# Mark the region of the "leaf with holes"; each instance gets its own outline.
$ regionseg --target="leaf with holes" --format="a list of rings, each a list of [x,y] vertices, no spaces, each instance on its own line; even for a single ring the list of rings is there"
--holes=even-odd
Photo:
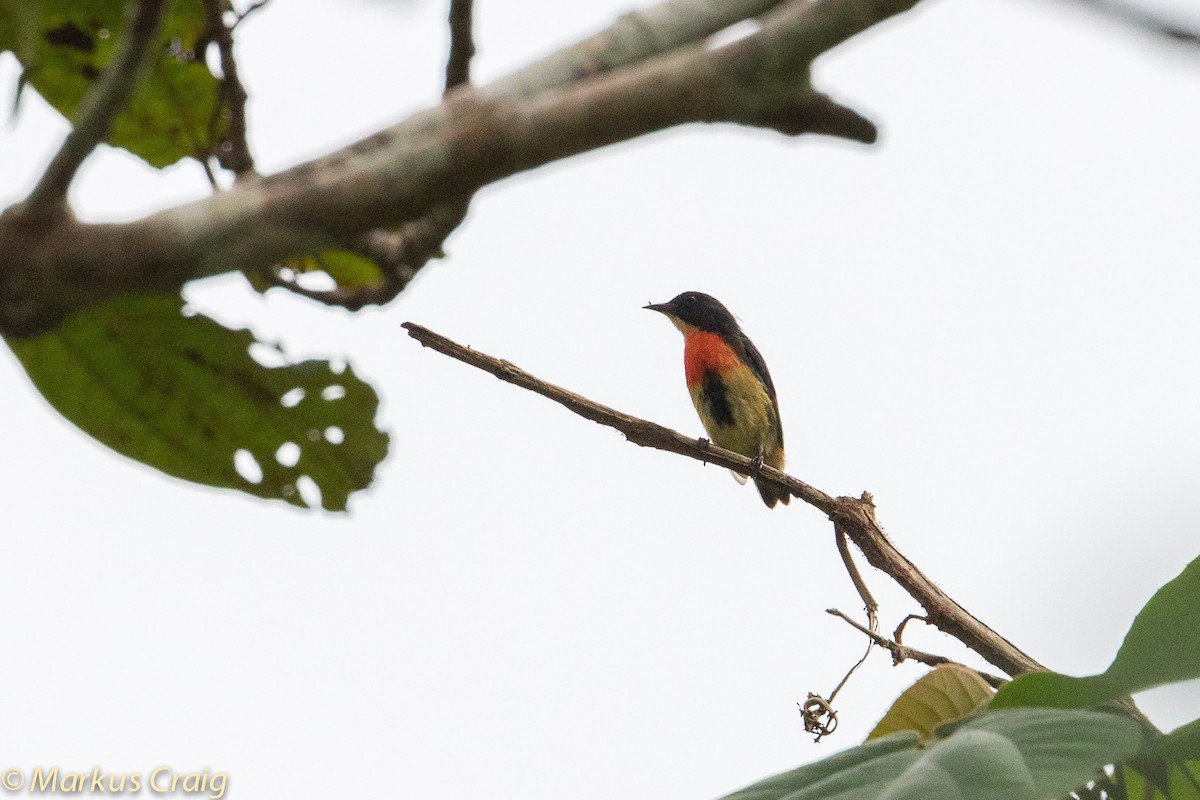
[[[38,389],[57,410],[90,435],[124,455],[186,480],[307,506],[302,489],[316,485],[324,509],[344,511],[350,494],[367,486],[387,451],[388,437],[374,426],[378,395],[347,367],[338,372],[327,362],[315,360],[265,367],[251,356],[251,349],[263,348],[248,330],[233,331],[202,315],[185,316],[178,296],[124,296],[81,314],[50,335],[8,342]]]
[[[940,725],[960,719],[988,704],[993,694],[991,687],[973,670],[957,664],[944,664],[933,669],[904,691],[868,736],[868,740],[904,730],[914,731],[923,739],[933,738],[934,732]]]
[[[106,142],[133,152],[157,168],[168,166],[187,156],[202,158],[214,154],[229,134],[229,118],[218,81],[205,62],[207,27],[203,0],[180,0],[171,3],[156,45],[157,54],[148,67],[128,106],[113,120]],[[113,0],[43,0],[38,7],[14,4],[21,12],[0,13],[0,51],[12,50],[24,68],[22,82],[30,85],[52,106],[69,119],[74,116],[81,101],[115,53],[124,25],[125,10],[130,4]]]
[[[727,796],[724,800],[897,800],[912,798],[933,800],[1039,800],[1062,795],[1086,783],[1105,765],[1122,761],[1137,750],[1142,736],[1138,724],[1121,716],[1090,711],[1049,709],[1019,709],[983,714],[955,727],[949,734],[924,747],[916,734],[910,731],[889,735],[814,763],[772,777]]]

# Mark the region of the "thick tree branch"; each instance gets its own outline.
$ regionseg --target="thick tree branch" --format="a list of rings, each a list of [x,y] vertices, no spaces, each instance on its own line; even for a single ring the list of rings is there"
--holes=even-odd
[[[657,6],[628,13],[607,29],[527,67],[511,77],[483,88],[484,94],[516,100],[542,90],[566,85],[625,66],[711,35],[732,24],[780,5],[783,0],[732,0],[722,3],[707,3],[694,0],[669,0]],[[354,249],[372,257],[386,272],[383,284],[353,289],[309,290],[281,278],[278,268],[269,267],[268,280],[280,287],[322,303],[356,311],[368,305],[381,305],[394,299],[429,260],[441,256],[441,244],[465,216],[468,203],[464,200],[436,207],[428,215],[405,224],[399,232],[376,230],[368,234],[369,242]],[[457,63],[475,54],[469,19],[470,6],[460,0],[450,5],[450,52],[447,65],[447,92],[459,84]]]
[[[971,614],[939,588],[894,547],[875,518],[875,509],[868,494],[860,498],[831,496],[783,472],[764,465],[756,476],[770,481],[828,515],[865,555],[869,563],[892,578],[925,609],[927,621],[955,638],[1011,676],[1046,668]],[[671,452],[752,475],[755,467],[751,459],[687,436],[655,423],[628,415],[541,380],[509,363],[460,345],[414,323],[403,324],[411,336],[432,349],[490,373],[500,379],[547,397],[586,419],[615,428],[635,444]]]
[[[323,158],[265,178],[247,178],[229,191],[122,225],[84,225],[65,218],[52,225],[24,226],[12,213],[0,215],[0,333],[28,337],[55,327],[67,315],[124,292],[174,291],[191,279],[236,270],[266,267],[288,258],[352,242],[364,233],[420,219],[437,206],[460,207],[482,185],[573,155],[677,125],[713,121],[772,127],[792,135],[812,130],[865,140],[874,134],[868,123],[815,92],[808,79],[813,58],[871,25],[912,6],[917,0],[788,0],[787,2],[727,3],[743,12],[770,8],[758,18],[762,29],[727,46],[711,49],[701,40],[682,45],[627,66],[578,75],[578,63],[568,73],[554,72],[564,64],[523,71],[519,77],[476,92],[468,85],[453,90],[440,105]],[[681,13],[689,8],[704,16],[704,23],[678,23],[666,46],[644,44],[644,37],[629,43],[636,52],[669,46],[670,42],[734,20],[708,8],[707,0],[674,0],[666,5]],[[623,63],[615,39],[604,63]],[[654,18],[663,10],[648,10],[641,19]]]
[[[153,43],[165,14],[166,0],[139,0],[131,9],[131,13],[115,54],[83,98],[76,114],[73,127],[32,192],[23,205],[22,212],[32,218],[38,219],[64,208],[67,190],[79,167],[106,135],[113,120],[129,101],[136,87],[141,71],[158,52]]]
[[[607,29],[538,61],[510,76],[482,88],[485,93],[496,96],[517,98],[531,95],[546,89],[567,85],[661,55],[684,45],[702,40],[743,20],[754,19],[776,7],[784,4],[787,0],[727,0],[723,2],[707,2],[703,0],[667,0],[658,5],[626,13]]]

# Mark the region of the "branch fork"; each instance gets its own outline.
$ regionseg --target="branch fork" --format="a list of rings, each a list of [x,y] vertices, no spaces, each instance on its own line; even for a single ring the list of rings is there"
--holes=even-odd
[[[465,82],[471,44],[462,21],[469,4],[456,0],[456,65],[447,73],[451,85],[441,104],[322,158],[267,177],[256,177],[241,124],[235,124],[226,161],[243,177],[226,191],[125,224],[83,224],[57,211],[55,233],[14,223],[12,214],[0,215],[0,335],[26,337],[53,330],[63,318],[119,294],[174,291],[191,280],[225,272],[266,270],[285,260],[331,248],[353,247],[371,232],[427,225],[437,246],[418,248],[436,254],[449,231],[437,217],[446,209],[463,209],[476,190],[509,176],[565,158],[675,126],[697,122],[727,122],[763,126],[791,135],[812,132],[874,142],[874,125],[812,88],[808,72],[813,59],[860,31],[913,6],[918,0],[670,0],[624,17],[608,29],[491,85],[476,88]],[[165,0],[139,0],[132,28],[123,37],[121,65],[93,86],[76,127],[24,208],[27,213],[65,208],[64,196],[72,176],[131,94],[163,12]],[[385,264],[386,285],[361,292],[311,293],[314,299],[355,308],[392,299],[430,258],[408,257]],[[216,19],[227,80],[227,98],[236,108],[241,102],[228,27]],[[707,47],[708,38],[732,24],[753,19],[760,25],[753,34],[718,48]],[[9,291],[22,283],[30,288],[20,299]],[[207,0],[211,20],[216,0]]]

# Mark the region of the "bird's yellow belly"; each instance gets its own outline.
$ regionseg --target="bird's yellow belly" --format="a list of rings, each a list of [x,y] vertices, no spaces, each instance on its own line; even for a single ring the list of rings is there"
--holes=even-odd
[[[752,458],[763,456],[765,464],[782,469],[784,459],[782,444],[777,433],[778,427],[773,403],[762,383],[748,366],[741,364],[718,373],[723,392],[713,391],[713,384],[701,381],[689,387],[692,400],[711,441],[718,446]],[[724,408],[718,406],[723,400]]]

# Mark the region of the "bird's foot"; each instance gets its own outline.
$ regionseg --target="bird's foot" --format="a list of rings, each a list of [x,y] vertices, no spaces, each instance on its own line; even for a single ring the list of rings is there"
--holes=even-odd
[[[750,464],[751,476],[756,479],[761,476],[761,472],[764,462],[763,454],[759,453],[756,457],[752,459]]]

